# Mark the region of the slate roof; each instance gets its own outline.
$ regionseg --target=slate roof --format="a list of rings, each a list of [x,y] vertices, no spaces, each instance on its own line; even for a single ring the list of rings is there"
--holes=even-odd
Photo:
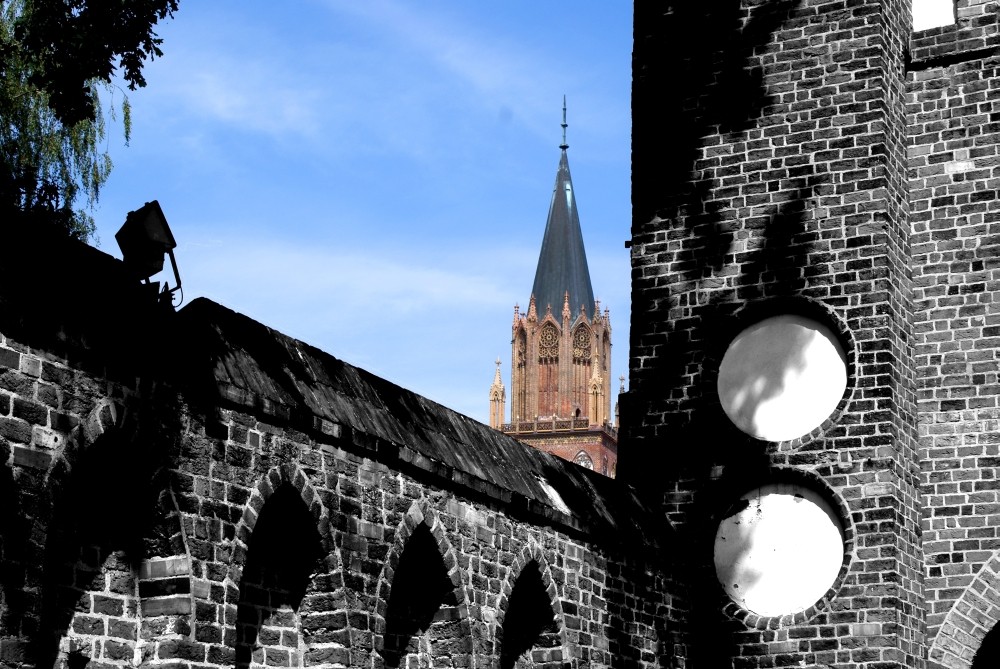
[[[569,291],[569,304],[574,319],[579,312],[580,306],[584,305],[588,318],[593,319],[595,303],[577,207],[568,163],[567,152],[563,147],[561,154],[554,188],[532,290],[540,319],[544,316],[547,305],[551,305],[553,315],[560,324],[565,293]]]
[[[670,529],[659,514],[629,486],[530,447],[505,434],[209,300],[198,297],[177,313],[189,363],[177,366],[189,388],[196,388],[212,404],[231,404],[280,424],[291,424],[323,441],[333,442],[421,478],[429,475],[448,488],[454,487],[501,502],[506,509],[587,536],[596,541],[659,548],[669,544]]]

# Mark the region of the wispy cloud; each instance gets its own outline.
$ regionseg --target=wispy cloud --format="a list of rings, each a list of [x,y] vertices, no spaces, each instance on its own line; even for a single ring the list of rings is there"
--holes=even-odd
[[[185,125],[224,124],[228,129],[261,134],[278,139],[292,135],[316,137],[321,129],[321,110],[325,95],[313,82],[300,79],[279,61],[272,60],[235,58],[232,54],[223,54],[207,48],[178,49],[167,66],[160,68],[155,88],[151,89],[160,117]]]
[[[280,331],[303,340],[349,362],[463,412],[484,419],[486,401],[441,373],[442,365],[468,377],[474,389],[481,374],[484,394],[492,377],[492,360],[498,355],[508,358],[510,316],[515,302],[524,300],[507,286],[506,271],[530,273],[534,259],[521,249],[488,250],[456,247],[436,253],[428,249],[395,249],[382,246],[335,248],[216,232],[185,237],[176,251],[188,302],[202,294]]]
[[[341,249],[263,239],[246,240],[234,237],[192,238],[177,251],[185,273],[185,283],[197,295],[199,286],[210,286],[220,294],[212,297],[251,307],[265,305],[296,313],[319,307],[326,313],[343,310],[351,313],[354,325],[366,319],[382,321],[387,313],[400,317],[450,310],[474,312],[509,308],[516,298],[511,292],[500,288],[509,266],[523,264],[523,253],[512,251],[487,263],[478,262],[477,253],[455,248],[435,258],[420,252],[400,250],[392,251],[376,243],[368,248]]]
[[[328,0],[328,7],[361,18],[389,34],[394,40],[435,63],[445,73],[463,80],[468,86],[469,99],[484,107],[521,122],[539,137],[548,138],[552,136],[553,99],[576,79],[577,75],[570,69],[523,44],[499,38],[481,26],[429,11],[425,5],[416,6],[391,0],[375,0],[363,3]]]

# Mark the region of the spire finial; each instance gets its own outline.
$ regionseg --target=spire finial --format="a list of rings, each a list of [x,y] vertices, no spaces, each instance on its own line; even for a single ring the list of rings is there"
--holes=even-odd
[[[562,120],[562,143],[560,146],[561,149],[565,151],[568,147],[566,136],[566,130],[568,126],[566,119],[566,114],[567,110],[566,103],[566,98],[565,93],[563,97]]]

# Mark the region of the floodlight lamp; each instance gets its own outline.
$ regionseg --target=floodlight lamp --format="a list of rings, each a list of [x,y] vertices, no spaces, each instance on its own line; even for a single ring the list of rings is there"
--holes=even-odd
[[[158,201],[153,200],[137,210],[128,213],[125,223],[115,235],[116,240],[122,252],[124,265],[138,278],[148,285],[152,276],[163,270],[165,255],[169,256],[176,283],[176,287],[170,288],[165,284],[160,296],[160,301],[170,301],[174,292],[181,288],[181,282],[173,251],[176,244]]]

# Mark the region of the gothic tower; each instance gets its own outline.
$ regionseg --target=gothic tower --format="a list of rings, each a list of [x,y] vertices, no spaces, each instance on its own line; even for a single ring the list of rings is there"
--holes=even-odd
[[[603,311],[594,297],[567,156],[565,105],[564,99],[561,154],[528,309],[524,315],[515,304],[512,328],[511,423],[493,425],[494,400],[497,396],[496,382],[491,390],[491,425],[535,447],[612,476],[616,471],[617,451],[616,428],[612,426],[610,409],[611,379],[610,368],[611,328],[608,308]]]

